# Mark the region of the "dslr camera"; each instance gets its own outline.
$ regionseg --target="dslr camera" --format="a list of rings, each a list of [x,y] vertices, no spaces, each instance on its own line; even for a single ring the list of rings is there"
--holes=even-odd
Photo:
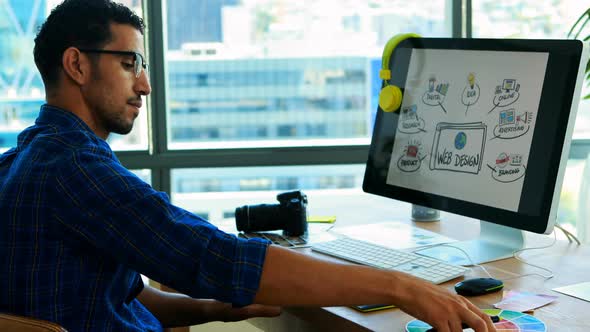
[[[278,204],[270,204],[246,205],[235,209],[235,216],[237,229],[246,233],[251,232],[266,231],[283,229],[284,236],[299,236],[307,233],[307,214],[306,210],[307,202],[307,196],[300,191],[292,191],[283,193],[277,195]]]

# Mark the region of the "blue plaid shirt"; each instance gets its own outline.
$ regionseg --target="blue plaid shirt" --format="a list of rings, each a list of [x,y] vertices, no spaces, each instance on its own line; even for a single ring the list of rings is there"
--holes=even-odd
[[[162,331],[162,324],[135,298],[144,287],[139,273],[195,298],[213,298],[240,306],[252,303],[258,287],[268,242],[260,240],[244,240],[222,232],[202,218],[171,204],[166,194],[156,191],[121,165],[106,142],[94,134],[86,124],[71,112],[43,105],[35,124],[22,132],[18,138],[18,146],[0,155],[0,311],[35,317],[59,323],[71,331]]]

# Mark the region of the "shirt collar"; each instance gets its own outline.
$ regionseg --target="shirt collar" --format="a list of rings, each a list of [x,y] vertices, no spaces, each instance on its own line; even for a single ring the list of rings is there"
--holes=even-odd
[[[41,106],[39,115],[36,120],[34,124],[41,125],[45,125],[49,124],[54,125],[59,127],[72,128],[88,131],[94,134],[90,127],[76,115],[74,113],[58,107],[45,104]]]

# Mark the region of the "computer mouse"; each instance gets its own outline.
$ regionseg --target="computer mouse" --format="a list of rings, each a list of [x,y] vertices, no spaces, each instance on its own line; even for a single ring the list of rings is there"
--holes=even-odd
[[[504,285],[502,281],[497,279],[491,278],[473,278],[464,280],[455,284],[455,290],[459,295],[468,296],[474,296],[486,294],[501,290]]]

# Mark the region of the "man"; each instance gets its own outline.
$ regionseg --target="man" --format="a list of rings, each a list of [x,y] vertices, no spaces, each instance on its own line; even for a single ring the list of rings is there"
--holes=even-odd
[[[165,194],[155,191],[122,166],[105,141],[111,132],[128,134],[142,104],[142,97],[150,93],[143,43],[144,22],[125,7],[106,0],[67,0],[54,9],[35,38],[34,57],[45,85],[47,104],[42,106],[35,125],[20,133],[17,147],[8,151],[0,157],[0,280],[0,310],[57,322],[72,331],[159,331],[164,327],[192,325],[214,320],[232,321],[259,316],[275,316],[281,313],[277,306],[321,306],[372,303],[392,303],[413,316],[431,323],[440,331],[461,331],[461,322],[466,323],[479,332],[495,331],[489,318],[468,301],[445,290],[402,273],[352,265],[329,263],[293,251],[270,245],[262,240],[244,240],[221,232],[201,218],[171,204]],[[187,295],[166,293],[141,283],[141,273]]]

